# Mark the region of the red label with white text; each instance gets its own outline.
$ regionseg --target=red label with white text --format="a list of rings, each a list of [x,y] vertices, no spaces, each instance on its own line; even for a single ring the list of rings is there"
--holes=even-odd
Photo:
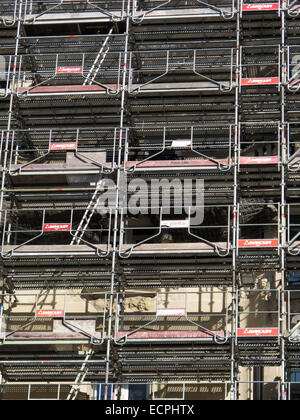
[[[76,67],[64,66],[60,66],[62,67],[57,67],[56,72],[58,74],[82,74],[83,69],[81,68],[83,67]]]
[[[76,150],[76,142],[71,142],[73,143],[54,143],[50,144],[50,150]]]
[[[270,85],[278,85],[279,83],[279,78],[277,77],[264,77],[260,78],[245,78],[241,79],[241,86],[251,86]]]
[[[261,240],[255,239],[250,239],[246,240],[239,240],[238,243],[239,248],[261,248],[274,247],[278,247],[278,240],[276,239],[265,239]]]
[[[43,224],[43,231],[70,231],[71,225],[69,224],[61,224],[53,223]]]
[[[64,317],[64,311],[62,310],[37,310],[36,313],[36,317],[41,318],[47,317],[54,318],[60,318]]]
[[[277,328],[247,328],[243,329],[239,328],[241,329],[237,329],[237,336],[240,337],[271,337],[278,336],[279,334],[279,329]]]
[[[166,308],[165,308],[162,308],[157,310],[157,316],[186,316],[186,312],[185,309]]]
[[[279,161],[278,156],[267,156],[263,157],[240,157],[240,164],[249,165],[254,164],[252,165],[259,164],[277,164]]]
[[[277,3],[262,3],[258,4],[245,4],[242,6],[242,10],[243,12],[268,11],[278,11],[279,9],[279,4]]]

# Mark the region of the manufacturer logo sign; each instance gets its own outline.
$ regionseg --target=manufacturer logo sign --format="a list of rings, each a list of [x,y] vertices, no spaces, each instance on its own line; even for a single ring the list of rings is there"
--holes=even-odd
[[[157,309],[157,316],[186,316],[186,310],[184,309],[177,309],[167,308]]]
[[[267,78],[245,78],[241,79],[241,86],[250,86],[271,85],[278,85],[279,83],[279,78],[277,77],[271,77]]]
[[[36,313],[36,317],[39,318],[43,318],[47,317],[54,318],[60,318],[64,317],[64,310],[37,310]]]
[[[82,74],[83,70],[83,68],[82,67],[66,66],[61,66],[56,68],[56,74]]]
[[[271,337],[278,336],[279,334],[279,329],[277,328],[246,328],[244,329],[237,329],[237,336],[240,337]]]
[[[277,164],[279,161],[278,156],[269,156],[267,157],[241,157],[240,160],[240,164],[248,165],[255,164]]]
[[[243,12],[268,11],[278,11],[279,9],[279,4],[277,3],[263,3],[259,4],[245,4],[242,6],[242,10]]]
[[[54,143],[50,144],[50,150],[76,150],[76,142],[71,142],[73,143]]]
[[[278,240],[276,239],[266,239],[262,240],[250,239],[248,240],[239,240],[238,243],[239,248],[261,248],[274,247],[278,247]]]
[[[71,225],[69,224],[61,224],[53,223],[43,224],[43,231],[70,231],[71,227]]]
[[[189,226],[189,220],[162,220],[161,223],[161,227],[182,228],[188,228]]]

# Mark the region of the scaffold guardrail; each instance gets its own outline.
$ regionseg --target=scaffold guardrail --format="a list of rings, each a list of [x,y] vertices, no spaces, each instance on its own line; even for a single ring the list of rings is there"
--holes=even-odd
[[[129,0],[109,0],[107,1],[99,0],[26,0],[24,8],[24,12],[23,19],[26,24],[56,23],[61,22],[69,23],[78,22],[92,22],[112,20],[115,21],[121,21],[127,16],[127,4]]]
[[[237,345],[242,342],[254,342],[275,341],[279,345],[282,332],[281,331],[281,319],[280,315],[281,305],[281,295],[280,290],[271,289],[267,286],[266,289],[261,289],[237,290],[237,299],[236,334],[236,343]]]
[[[279,251],[282,245],[281,240],[280,227],[281,223],[280,214],[280,203],[269,202],[260,202],[261,200],[246,201],[238,204],[237,221],[237,256],[241,253],[251,253],[251,251],[264,250],[266,253],[271,252],[279,255]],[[264,227],[264,237],[261,236],[262,227]]]
[[[18,255],[20,256],[67,255],[94,255],[100,257],[107,257],[111,251],[111,228],[112,210],[108,210],[103,219],[100,213],[101,207],[93,215],[89,221],[81,226],[79,230],[80,235],[78,243],[78,228],[87,208],[82,209],[66,208],[58,210],[49,210],[36,208],[34,214],[29,210],[8,210],[3,212],[3,230],[1,248],[1,254],[2,258],[12,258]],[[57,223],[57,216],[61,220]],[[73,237],[77,240],[73,242]]]
[[[235,52],[235,48],[216,48],[212,49],[187,50],[137,51],[129,53],[129,65],[130,71],[129,75],[128,90],[130,94],[138,94],[156,92],[178,91],[185,92],[183,91],[219,90],[223,92],[230,92],[234,85],[234,74]],[[182,82],[180,76],[182,72],[189,73],[188,82]]]
[[[77,294],[71,293],[23,294],[19,293],[16,295],[6,295],[2,303],[0,330],[1,344],[15,344],[20,345],[36,343],[36,344],[63,343],[90,343],[94,345],[102,345],[106,337],[105,334],[107,303],[107,294],[103,293]]]
[[[176,217],[176,203],[174,209],[172,218],[166,218],[165,212],[163,207],[157,208],[140,208],[144,214],[155,214],[156,225],[146,226],[135,226],[130,225],[130,216],[126,221],[125,214],[130,214],[130,208],[121,208],[121,229],[119,255],[123,258],[128,258],[134,254],[150,254],[154,253],[171,254],[178,253],[182,254],[212,253],[220,257],[225,257],[229,255],[232,249],[231,222],[232,224],[232,209],[230,205],[213,206],[213,205],[189,207],[186,217]],[[194,216],[197,211],[203,215],[202,223],[194,225],[192,221]],[[171,232],[172,240],[161,238],[165,232]],[[220,222],[217,226],[213,221],[217,212]]]
[[[117,308],[114,339],[117,344],[121,345],[139,342],[143,343],[156,342],[214,342],[218,344],[225,344],[231,337],[232,296],[230,292],[216,290],[204,292],[181,292],[141,293],[139,297],[144,306],[142,311],[139,305],[134,305],[135,294],[128,292],[117,294]]]
[[[236,0],[227,0],[226,2],[218,0],[201,1],[199,0],[191,0],[176,2],[172,0],[161,1],[149,0],[142,2],[139,0],[133,0],[133,5],[132,18],[135,23],[140,23],[147,19],[153,19],[158,17],[162,18],[169,17],[172,15],[178,17],[183,17],[187,18],[193,16],[205,17],[214,16],[218,16],[229,20],[235,17],[236,9]]]
[[[129,400],[150,400],[154,401],[173,400],[218,400],[229,399],[230,383],[218,381],[202,382],[162,382],[155,382],[111,383],[107,384],[95,382],[82,382],[76,385],[79,390],[75,398],[71,399],[80,400],[112,400],[116,401]],[[47,383],[40,382],[36,383],[21,383],[17,384],[11,383],[0,384],[1,400],[10,400],[14,395],[16,400],[63,400],[67,399],[68,394],[74,383]]]
[[[121,85],[121,69],[124,58],[123,53],[113,52],[108,51],[107,53],[103,52],[102,58],[93,69],[95,59],[99,57],[98,52],[94,53],[79,53],[59,55],[60,54],[48,55],[39,54],[38,58],[39,62],[34,70],[27,67],[31,60],[36,60],[36,56],[21,56],[19,63],[18,80],[15,92],[19,97],[41,95],[43,96],[63,94],[69,95],[84,94],[101,94],[116,95],[119,93]],[[41,67],[40,63],[43,63]]]
[[[239,87],[240,93],[243,88],[275,87],[280,90],[282,67],[281,58],[282,58],[280,46],[278,45],[256,45],[254,46],[241,46],[239,50],[240,54],[239,63],[240,61],[240,72]]]
[[[186,170],[193,169],[199,170],[204,169],[214,169],[225,172],[231,169],[233,165],[234,133],[234,127],[231,125],[208,125],[188,127],[183,126],[163,127],[138,127],[129,129],[128,137],[125,147],[125,155],[124,170],[128,173],[140,171],[166,171],[174,169],[183,168]]]
[[[96,173],[111,174],[115,169],[117,154],[117,142],[119,139],[119,130],[115,128],[110,129],[76,129],[62,130],[56,129],[42,130],[13,130],[10,132],[3,131],[1,137],[2,143],[9,138],[7,164],[6,169],[9,175],[14,176],[21,175],[44,174],[73,173]]]

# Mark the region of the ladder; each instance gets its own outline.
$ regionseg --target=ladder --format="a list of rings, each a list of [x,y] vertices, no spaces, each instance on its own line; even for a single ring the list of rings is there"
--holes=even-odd
[[[96,210],[101,198],[101,193],[100,195],[99,191],[103,184],[103,180],[102,180],[98,182],[94,193],[89,204],[88,205],[75,233],[70,244],[72,245],[77,244],[79,244],[90,222],[90,221]]]
[[[84,380],[88,372],[88,368],[86,368],[88,362],[94,354],[94,350],[91,348],[86,355],[85,359],[78,373],[74,383],[66,399],[67,400],[75,400],[78,394],[80,387],[80,385]]]
[[[94,81],[110,49],[109,39],[114,29],[114,27],[112,27],[108,33],[107,37],[106,37],[104,42],[95,60],[90,69],[88,74],[85,79],[83,85],[87,85],[87,84],[91,85]]]

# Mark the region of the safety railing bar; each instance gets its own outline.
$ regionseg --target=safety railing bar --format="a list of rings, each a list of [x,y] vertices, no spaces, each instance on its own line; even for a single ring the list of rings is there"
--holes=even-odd
[[[21,244],[14,247],[9,251],[5,253],[4,251],[3,253],[4,241],[3,243],[5,234],[6,232],[4,227],[3,231],[3,236],[2,245],[1,256],[4,258],[8,257],[12,257],[15,251],[20,248],[32,242],[42,236],[43,236],[43,228],[45,217],[45,210],[43,210],[43,214],[42,229],[39,235],[36,236]],[[5,224],[7,219],[6,217],[7,211],[5,211],[5,218],[4,222]],[[3,225],[6,226],[6,224]]]
[[[37,84],[28,87],[23,89],[22,93],[21,94],[18,87],[16,91],[17,96],[22,97],[27,95],[31,93],[30,92],[38,87],[42,86],[54,79],[57,78],[57,68],[58,64],[59,54],[56,54],[56,66],[54,70],[54,75],[50,77],[49,77]],[[93,80],[92,83],[93,83],[105,89],[107,89],[106,90],[108,94],[118,94],[119,92],[119,85],[116,90],[111,88],[106,84],[100,83],[99,81]],[[82,55],[82,60],[84,60],[85,54],[84,52]],[[119,59],[119,64],[117,68],[119,69],[120,65],[120,61]],[[79,77],[84,77],[82,73]],[[115,53],[119,55],[120,57],[120,53]],[[88,75],[86,79],[89,79]],[[110,71],[112,71],[111,68]]]
[[[227,330],[224,331],[225,335],[223,336],[217,333],[212,330],[206,328],[200,324],[197,323],[188,318],[188,315],[186,315],[186,318],[189,323],[196,326],[201,330],[209,335],[214,337],[215,342],[218,344],[224,344],[228,341],[229,337],[227,335]]]
[[[216,6],[206,2],[200,0],[196,0],[196,2],[208,8],[221,14],[221,16],[225,19],[231,19],[234,17],[236,10],[234,6],[234,0],[232,0],[232,11],[228,12],[226,9],[220,8]],[[167,5],[171,3],[172,0],[168,0],[164,2],[163,2],[155,7],[153,7],[147,11],[143,11],[142,15],[141,16],[137,16],[136,4],[135,4],[133,0],[133,14],[132,19],[134,23],[141,23],[147,15],[148,15],[152,13],[158,9],[160,9]]]
[[[145,328],[151,325],[156,322],[157,322],[157,316],[149,322],[133,330],[128,332],[128,333],[121,337],[117,338],[116,333],[115,336],[115,340],[114,340],[116,344],[126,344],[127,340],[128,337]]]
[[[60,0],[60,3],[57,4],[51,7],[43,12],[42,12],[36,16],[31,18],[27,20],[26,17],[26,9],[25,11],[25,15],[24,20],[26,23],[35,22],[36,20],[37,19],[42,16],[57,8],[63,4],[64,0]]]
[[[80,160],[85,161],[91,162],[92,164],[101,168],[101,172],[105,174],[112,174],[114,171],[114,160],[115,158],[113,156],[113,161],[110,166],[108,163],[104,163],[98,162],[95,160],[87,156],[82,155],[82,152],[78,152],[78,148],[75,152],[75,156],[80,158]],[[108,148],[104,149],[107,150],[107,149]]]
[[[77,313],[67,315],[65,311],[65,318],[68,320],[74,320],[72,321],[81,320],[90,320],[101,319],[105,316],[98,313],[90,314],[75,314]],[[10,320],[17,320],[30,318],[34,317],[34,314],[30,315],[31,314],[18,314],[8,315],[4,314],[3,316]],[[43,319],[52,319],[50,320],[54,319],[50,315],[48,316],[44,316]],[[214,316],[219,316],[223,314],[217,314]]]
[[[171,3],[172,0],[166,0],[166,1],[159,5],[147,11],[144,11],[142,16],[140,17],[135,17],[134,13],[131,20],[135,23],[141,23],[147,15],[160,8]]]
[[[13,170],[11,169],[12,167],[12,163],[10,160],[9,171],[8,169],[9,174],[17,174],[15,173],[21,174],[22,170],[28,166],[44,158],[50,154],[50,140],[47,153],[43,154],[32,160],[28,162],[21,165],[18,165],[18,168]],[[11,158],[14,151],[13,146],[14,146],[14,142],[12,140],[11,145]],[[13,134],[14,135],[15,131]],[[36,150],[38,149],[33,149]]]
[[[227,229],[228,227],[227,238],[227,249],[223,249],[225,248],[219,246],[214,243],[203,238],[191,232],[191,224],[189,223],[188,229],[188,233],[192,236],[196,237],[199,240],[214,248],[215,252],[221,257],[225,257],[229,255],[230,251],[230,219],[231,221],[230,213],[231,207],[227,205],[228,212],[227,219],[228,217],[228,222]],[[191,207],[189,207],[189,221],[191,217]]]
[[[20,93],[18,87],[17,89],[15,93],[16,93],[18,97],[23,97],[27,95],[34,89],[45,84],[46,83],[54,79],[55,79],[56,75],[55,73],[55,75],[35,85],[31,86],[30,86],[27,88],[25,88],[24,92]]]
[[[142,164],[147,161],[148,161],[154,157],[158,156],[166,150],[166,130],[164,126],[163,137],[163,145],[161,150],[160,150],[156,153],[140,161],[136,164],[132,165],[130,168],[126,168],[126,163],[124,159],[124,168],[123,168],[125,172],[134,172],[138,166]]]
[[[9,333],[5,335],[4,342],[6,338],[17,332],[22,330],[27,327],[35,323],[37,318],[36,316],[37,308],[38,295],[36,293],[35,296],[35,313],[33,317],[34,319],[26,324],[20,327],[12,332]]]
[[[233,74],[233,48],[231,51],[231,64],[230,68],[231,72],[231,78],[230,82],[229,87],[224,84],[224,82],[220,82],[205,75],[200,73],[196,70],[196,66],[197,50],[194,51],[194,57],[193,72],[201,78],[202,78],[209,81],[214,84],[218,85],[221,91],[228,92],[232,90],[233,84],[232,80]]]
[[[96,4],[92,3],[90,0],[86,0],[86,3],[96,9],[100,10],[101,13],[106,16],[110,17],[114,21],[119,21],[123,19],[124,17],[124,7],[121,10],[120,9],[121,14],[120,16],[116,15],[116,14],[104,9]],[[36,20],[61,6],[65,3],[65,0],[61,0],[59,3],[42,12],[36,16],[27,18],[27,8],[25,8],[25,15],[24,20],[27,24],[30,23],[34,23],[37,21]],[[32,15],[33,10],[31,7],[29,16]],[[123,7],[124,3],[123,1]]]
[[[70,329],[70,330],[74,331],[74,330],[78,331],[85,336],[90,338],[93,345],[102,345],[104,342],[104,335],[102,335],[101,339],[97,338],[96,338],[95,334],[92,334],[85,330],[71,323],[66,320],[66,317],[64,317],[63,321],[63,325]]]
[[[121,258],[129,258],[135,248],[151,240],[160,235],[162,230],[160,226],[158,233],[144,240],[139,242],[136,244],[134,244],[123,251],[121,250],[121,246],[124,245],[121,241],[120,245],[119,254]]]
[[[165,295],[169,296],[175,294],[184,296],[185,304],[185,315],[178,315],[177,319],[185,318],[188,323],[194,325],[198,328],[210,335],[214,337],[214,339],[218,344],[222,344],[226,343],[228,339],[227,331],[225,337],[211,330],[206,328],[200,324],[191,320],[188,313],[187,306],[187,300],[189,295],[194,295],[201,296],[206,294],[210,292],[204,292],[200,293],[196,292],[192,293],[186,292],[176,292],[172,293],[166,292],[161,293],[156,293],[156,314],[143,314],[145,315],[131,313],[127,313],[120,315],[120,306],[121,305],[117,304],[116,328],[116,332],[120,331],[119,330],[118,326],[121,320],[126,323],[126,320],[140,319],[143,318],[148,317],[152,318],[149,322],[137,328],[132,331],[129,331],[126,337],[150,325],[154,322],[158,322],[159,316],[158,317],[159,303],[158,305],[160,295]],[[228,307],[226,307],[225,312],[217,313],[203,313],[191,314],[191,316],[200,318],[208,316],[213,317],[220,317],[225,318],[227,326],[228,317]],[[220,294],[227,299],[228,292],[220,291],[216,294]],[[130,298],[130,293],[126,293],[125,298]],[[123,294],[118,294],[118,302],[120,301],[119,296],[123,297]],[[168,318],[168,315],[161,315],[165,318]],[[124,336],[119,339],[121,340],[126,336]],[[171,307],[166,309],[172,309]],[[153,315],[155,318],[153,319]]]
[[[167,51],[166,60],[166,69],[163,74],[160,75],[152,79],[145,83],[140,84],[137,88],[133,89],[132,89],[130,84],[128,88],[128,89],[130,93],[138,92],[139,93],[143,87],[147,86],[160,79],[167,75],[169,72],[169,50]],[[171,1],[173,0],[168,0]]]
[[[210,4],[206,2],[200,0],[196,0],[197,2],[206,6],[211,9],[221,13],[222,17],[225,19],[231,19],[233,18],[235,13],[234,0],[232,0],[232,12],[230,13],[223,9]]]
[[[227,165],[224,164],[219,161],[218,160],[208,156],[205,154],[201,153],[194,148],[194,134],[193,136],[194,131],[194,127],[191,127],[191,151],[200,156],[212,162],[217,164],[219,170],[224,171],[230,170],[232,166],[231,155],[231,135],[230,133],[229,146],[229,156],[228,158],[229,164]]]
[[[89,4],[97,9],[98,9],[105,15],[111,17],[113,21],[118,21],[122,20],[123,16],[124,16],[125,10],[122,10],[121,13],[121,17],[119,17],[116,15],[90,2],[92,1],[88,0],[87,0],[87,4]]]

